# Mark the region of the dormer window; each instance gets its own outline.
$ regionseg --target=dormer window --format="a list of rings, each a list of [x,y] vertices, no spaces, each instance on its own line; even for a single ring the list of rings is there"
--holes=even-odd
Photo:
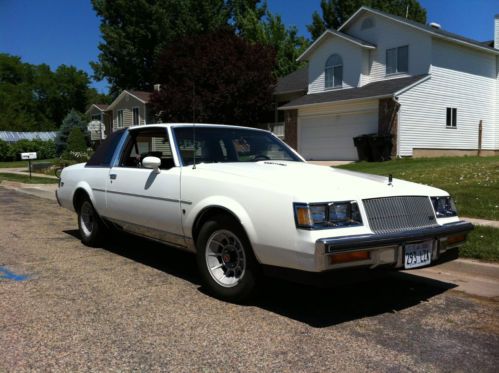
[[[361,26],[361,30],[369,29],[374,27],[374,22],[373,18],[369,17],[365,19],[362,22]]]
[[[337,54],[333,54],[327,59],[325,67],[325,88],[335,88],[342,87],[343,71],[343,67],[342,58]]]

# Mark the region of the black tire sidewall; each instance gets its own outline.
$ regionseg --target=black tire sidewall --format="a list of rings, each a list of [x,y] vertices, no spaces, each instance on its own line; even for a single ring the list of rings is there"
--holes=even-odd
[[[197,250],[196,260],[203,282],[210,294],[220,299],[236,303],[243,302],[249,299],[254,292],[257,284],[258,272],[258,264],[254,255],[249,241],[243,228],[236,222],[232,219],[224,216],[220,216],[209,220],[202,226],[196,242]],[[216,282],[212,277],[208,270],[205,256],[206,250],[206,245],[210,236],[217,230],[228,230],[237,236],[243,246],[246,259],[246,266],[243,278],[239,280],[238,285],[231,287],[224,287]]]
[[[80,203],[78,211],[78,226],[81,240],[85,245],[90,246],[94,246],[100,243],[101,235],[103,229],[101,221],[95,209],[90,200],[87,198]],[[81,224],[81,211],[82,207],[85,203],[89,204],[93,212],[94,218],[94,222],[91,234],[87,236],[84,233]]]

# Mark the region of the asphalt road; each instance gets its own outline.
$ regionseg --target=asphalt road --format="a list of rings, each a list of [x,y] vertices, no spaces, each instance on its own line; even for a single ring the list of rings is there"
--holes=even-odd
[[[451,289],[453,285],[432,280],[422,281],[412,274],[398,274],[358,284],[343,285],[332,289],[318,289],[280,281],[270,281],[253,303],[243,306],[225,303],[207,296],[200,287],[193,256],[146,240],[125,236],[114,239],[104,247],[91,249],[82,245],[77,236],[75,215],[58,207],[54,202],[0,188],[0,371],[129,371],[219,372],[420,371],[463,371],[496,372],[499,365],[499,303],[497,299],[473,298]]]

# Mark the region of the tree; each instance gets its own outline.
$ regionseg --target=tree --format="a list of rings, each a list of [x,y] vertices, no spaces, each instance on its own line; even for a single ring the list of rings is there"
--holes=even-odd
[[[272,71],[275,61],[274,51],[268,47],[246,41],[238,37],[229,28],[207,34],[184,38],[170,44],[162,53],[156,68],[156,80],[161,83],[162,90],[154,93],[151,100],[152,108],[165,122],[191,122],[193,118],[193,94],[195,90],[195,114],[197,122],[234,123],[242,125],[254,125],[263,121],[271,108],[271,98],[272,86],[275,82]]]
[[[65,117],[59,130],[56,139],[56,150],[57,154],[61,154],[68,146],[68,138],[73,128],[77,128],[84,134],[86,145],[90,144],[89,143],[89,138],[88,134],[87,125],[82,119],[79,113],[72,109]]]
[[[149,89],[156,83],[153,79],[153,63],[163,49],[173,41],[187,35],[194,35],[219,29],[227,24],[228,16],[228,8],[223,0],[138,0],[134,1],[124,0],[92,0],[93,8],[101,19],[100,28],[103,42],[98,45],[100,51],[97,62],[91,62],[94,73],[94,77],[99,80],[107,78],[111,85],[111,93],[115,94],[121,89]]]
[[[67,139],[67,144],[66,153],[73,152],[86,152],[87,148],[87,144],[85,136],[81,129],[77,127],[73,127],[75,128],[72,128]]]
[[[35,65],[24,63],[19,57],[0,53],[0,113],[0,130],[25,131],[55,130],[68,112],[72,109],[83,112],[96,94],[94,89],[89,88],[90,81],[88,75],[83,71],[71,66],[61,65],[53,72],[47,64]]]
[[[231,12],[235,29],[237,34],[247,40],[269,46],[275,50],[276,56],[276,64],[274,67],[274,74],[278,77],[284,76],[296,70],[301,64],[295,60],[307,47],[309,42],[303,37],[299,37],[297,27],[286,28],[282,21],[281,16],[272,14],[267,8],[265,4],[258,6],[259,1],[246,0],[232,1],[230,5]]]
[[[327,28],[337,29],[339,27],[362,6],[366,6],[399,16],[413,20],[422,23],[426,23],[426,10],[419,4],[418,0],[321,0],[322,17],[316,10],[312,16],[312,23],[306,27],[311,34],[313,40],[317,39]]]

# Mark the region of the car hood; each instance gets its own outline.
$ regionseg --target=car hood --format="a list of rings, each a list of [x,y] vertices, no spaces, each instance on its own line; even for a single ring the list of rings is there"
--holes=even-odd
[[[406,195],[421,195],[425,196],[440,195],[447,195],[447,193],[437,188],[396,179],[389,184],[388,176],[378,176],[311,164],[303,162],[273,161],[261,161],[259,162],[200,164],[196,165],[198,172],[210,174],[214,177],[219,176],[230,182],[232,178],[244,178],[262,188],[278,189],[285,193],[292,195],[295,201],[308,202],[322,202],[334,200],[344,200]]]

